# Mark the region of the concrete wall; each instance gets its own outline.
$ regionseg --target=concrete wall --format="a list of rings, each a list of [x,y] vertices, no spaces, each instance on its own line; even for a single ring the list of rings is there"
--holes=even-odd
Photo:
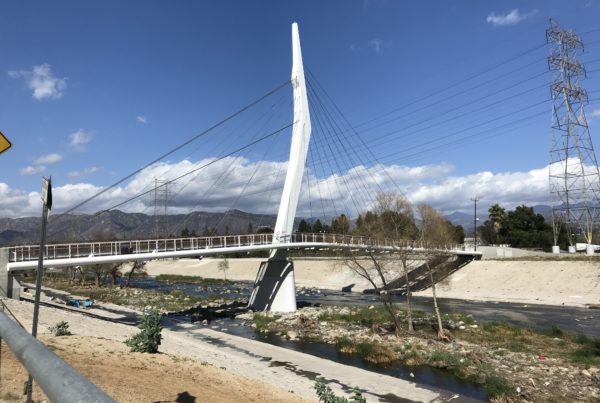
[[[7,271],[7,265],[9,261],[9,252],[8,248],[0,248],[0,297],[7,297],[16,299],[20,299],[20,285],[16,279]]]

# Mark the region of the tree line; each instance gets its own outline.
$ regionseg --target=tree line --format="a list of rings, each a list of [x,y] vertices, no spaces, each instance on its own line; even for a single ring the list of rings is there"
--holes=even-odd
[[[521,205],[508,212],[497,203],[488,208],[488,219],[478,229],[482,243],[491,245],[506,244],[519,248],[535,248],[539,249],[550,250],[554,242],[553,230],[551,225],[547,223],[543,215],[535,213],[532,207]],[[558,235],[558,243],[564,250],[570,245],[566,228],[562,228]]]
[[[465,233],[463,226],[453,224],[439,212],[427,204],[420,204],[415,207],[403,196],[393,193],[381,193],[377,195],[373,211],[368,211],[359,215],[357,219],[353,222],[344,214],[334,217],[329,224],[323,224],[320,218],[311,223],[304,219],[300,221],[297,229],[297,233],[326,233],[343,234],[407,240],[417,240],[434,244],[464,243]]]

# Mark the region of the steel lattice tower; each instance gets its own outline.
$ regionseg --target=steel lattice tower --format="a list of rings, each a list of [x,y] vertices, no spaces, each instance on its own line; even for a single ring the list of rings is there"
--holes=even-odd
[[[564,30],[554,21],[550,19],[550,26],[546,31],[547,42],[550,46],[549,67],[553,75],[551,84],[552,110],[552,136],[550,150],[549,181],[553,218],[554,240],[556,246],[561,225],[565,224],[569,237],[569,243],[574,244],[573,235],[580,233],[588,244],[592,244],[592,233],[599,214],[600,178],[597,162],[583,106],[588,103],[587,93],[580,85],[580,79],[586,75],[585,68],[577,59],[578,54],[583,51],[583,42],[572,30]]]

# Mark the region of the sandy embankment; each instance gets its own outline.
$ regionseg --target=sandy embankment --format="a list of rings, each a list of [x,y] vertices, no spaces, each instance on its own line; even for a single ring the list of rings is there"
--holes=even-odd
[[[600,264],[591,262],[562,260],[556,261],[481,260],[470,263],[440,283],[436,290],[438,297],[474,300],[497,301],[570,306],[583,306],[600,304]],[[425,290],[414,295],[431,296],[431,290]]]
[[[123,341],[139,331],[136,327],[92,318],[73,312],[42,306],[40,312],[39,333],[42,343],[116,400],[120,402],[149,402],[153,401],[172,402],[200,401],[221,402],[241,401],[254,402],[274,401],[285,402],[304,402],[313,400],[314,394],[306,387],[297,394],[291,393],[286,389],[269,381],[267,377],[244,373],[244,361],[226,354],[216,355],[207,344],[187,335],[164,329],[160,354],[131,353]],[[1,353],[2,381],[0,387],[0,402],[24,402],[23,383],[27,378],[27,373],[4,343]],[[31,322],[33,305],[28,302],[4,299],[7,308],[23,325],[27,330],[31,329]],[[102,316],[118,319],[122,316],[128,316],[133,312],[127,308],[106,304],[112,311],[91,308],[86,311]],[[60,321],[67,321],[74,336],[64,337],[52,337],[47,328]],[[45,401],[46,397],[34,381],[33,401]]]
[[[372,288],[368,282],[347,268],[343,266],[342,261],[334,259],[309,259],[301,260],[294,260],[294,269],[296,285],[300,287],[317,287],[327,289],[339,290],[343,287],[354,284],[352,291],[360,292],[366,288]],[[165,274],[200,276],[208,278],[224,278],[224,273],[218,267],[222,259],[205,258],[201,260],[189,259],[153,261],[148,262],[146,267],[149,275],[154,276]],[[228,259],[229,267],[226,274],[228,280],[243,281],[254,281],[263,258],[246,258],[242,259]]]
[[[439,297],[472,300],[497,301],[570,306],[583,306],[600,304],[600,264],[580,261],[570,261],[566,259],[553,261],[483,260],[470,263],[440,283],[437,289]],[[359,292],[366,288],[371,288],[368,282],[351,271],[338,260],[318,259],[294,260],[296,284],[300,287],[316,287],[337,290],[354,283],[352,290]],[[189,259],[157,261],[149,262],[147,266],[149,275],[170,274],[200,276],[210,278],[223,278],[223,272],[217,268],[221,259],[206,259],[201,260]],[[260,262],[264,259],[229,259],[228,279],[254,281]],[[425,290],[414,295],[431,296],[431,290]]]

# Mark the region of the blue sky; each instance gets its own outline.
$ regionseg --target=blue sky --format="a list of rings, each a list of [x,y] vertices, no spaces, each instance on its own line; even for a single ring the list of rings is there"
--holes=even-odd
[[[600,98],[600,1],[358,1],[232,1],[194,2],[190,1],[2,2],[0,16],[0,129],[12,142],[14,147],[0,156],[0,217],[38,215],[40,176],[51,175],[57,192],[57,213],[141,167],[290,78],[291,61],[290,24],[296,20],[300,26],[304,62],[404,192],[413,202],[427,202],[447,212],[471,209],[470,197],[476,194],[489,204],[547,203],[547,170],[550,127],[549,81],[544,33],[550,17],[581,34],[587,49],[581,57],[590,72],[583,84],[593,100]],[[280,170],[288,146],[284,138],[286,131],[263,148],[252,149],[243,159],[222,161],[221,169],[237,167],[227,186],[227,197],[194,202],[194,197],[211,186],[205,178],[218,176],[218,170],[173,189],[173,212],[234,207],[267,212],[264,195],[277,199],[271,183],[280,183],[280,175],[264,188],[248,179]],[[235,131],[240,139],[228,144],[233,149],[250,140],[238,133],[249,117],[213,136],[137,175],[81,211],[104,209],[151,186],[155,177],[165,179],[225,153],[218,143]],[[273,131],[292,118],[285,91],[276,109],[282,114],[260,128]],[[586,107],[594,142],[600,130],[600,99]],[[364,170],[353,171],[358,183],[378,180],[373,158],[365,158]],[[147,201],[125,205],[124,210],[151,213]],[[331,172],[315,169],[310,174],[314,184],[326,180]],[[350,162],[338,174],[352,179]],[[309,214],[309,200],[302,200],[301,214]],[[237,197],[253,188],[253,197]],[[267,113],[267,105],[256,113]]]

